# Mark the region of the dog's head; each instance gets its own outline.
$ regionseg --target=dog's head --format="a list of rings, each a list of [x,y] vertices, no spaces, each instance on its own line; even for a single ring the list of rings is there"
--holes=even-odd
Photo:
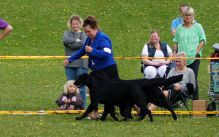
[[[82,73],[74,83],[74,85],[78,87],[79,88],[84,85],[85,85],[89,86],[91,82],[92,77],[88,74],[86,73],[83,74]]]

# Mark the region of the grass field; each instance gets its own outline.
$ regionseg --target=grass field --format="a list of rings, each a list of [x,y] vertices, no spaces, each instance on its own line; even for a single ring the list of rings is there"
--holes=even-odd
[[[196,20],[201,23],[206,33],[207,39],[207,44],[204,48],[204,57],[207,57],[213,51],[211,47],[214,43],[218,42],[219,34],[219,18],[218,14],[219,4],[218,0],[162,0],[137,0],[87,0],[89,1],[71,0],[0,0],[1,10],[0,17],[11,23],[14,29],[12,34],[1,42],[0,40],[0,55],[63,55],[64,51],[62,43],[62,37],[63,33],[66,28],[66,22],[71,15],[76,13],[80,15],[84,18],[89,15],[94,15],[98,20],[101,29],[110,36],[113,42],[113,49],[116,57],[123,56],[140,56],[144,44],[148,39],[150,30],[155,29],[159,30],[162,41],[166,41],[169,45],[173,46],[172,37],[170,34],[170,26],[172,19],[178,16],[178,5],[185,2],[195,8]],[[155,116],[153,124],[149,122],[148,118],[141,122],[114,122],[109,116],[106,122],[83,120],[85,121],[74,121],[75,115],[42,115],[38,116],[26,115],[0,115],[0,134],[2,137],[11,136],[95,136],[177,136],[215,137],[219,136],[219,124],[217,117],[209,118],[191,118],[187,116],[179,116],[178,121],[174,121],[170,116]],[[0,110],[30,110],[34,111],[43,110],[53,110],[57,108],[54,102],[60,93],[65,82],[65,77],[62,59],[53,59],[47,60],[0,60]],[[124,79],[138,78],[142,77],[140,70],[140,60],[116,60],[118,65],[120,76]],[[199,74],[200,98],[208,100],[208,77],[207,67],[209,63],[207,60],[202,60]]]

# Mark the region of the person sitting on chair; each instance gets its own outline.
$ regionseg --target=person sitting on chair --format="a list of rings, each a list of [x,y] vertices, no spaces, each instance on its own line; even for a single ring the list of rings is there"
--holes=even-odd
[[[142,60],[144,67],[143,66],[143,71],[145,78],[152,79],[150,78],[154,78],[157,76],[162,77],[165,75],[167,67],[170,63],[170,60],[160,59],[145,59],[148,57],[171,57],[172,55],[172,51],[170,47],[165,43],[160,41],[159,33],[156,31],[152,31],[150,34],[150,39],[148,43],[144,45],[144,47],[142,51]]]
[[[189,68],[187,68],[186,59],[186,54],[185,52],[181,52],[176,54],[176,58],[175,62],[176,64],[176,68],[172,68],[169,73],[168,72],[167,78],[181,74],[183,74],[183,80],[180,82],[173,85],[171,86],[173,87],[167,90],[163,90],[163,92],[166,98],[168,98],[170,101],[171,104],[174,98],[174,101],[179,101],[181,96],[177,95],[180,94],[185,98],[188,98],[194,91],[196,85],[195,76],[193,70]],[[149,110],[154,110],[158,107],[153,104],[152,103],[149,107]],[[180,98],[177,98],[178,97]]]

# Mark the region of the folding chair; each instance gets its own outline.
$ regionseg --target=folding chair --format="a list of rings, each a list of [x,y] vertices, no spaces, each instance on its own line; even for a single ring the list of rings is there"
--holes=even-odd
[[[168,99],[174,110],[178,108],[180,108],[182,111],[184,106],[186,109],[186,110],[190,111],[189,110],[187,103],[189,98],[191,98],[191,95],[193,95],[194,91],[193,85],[191,83],[187,83],[186,85],[188,90],[188,96],[186,96],[184,92],[178,91],[179,92],[171,90],[170,91],[168,97]]]

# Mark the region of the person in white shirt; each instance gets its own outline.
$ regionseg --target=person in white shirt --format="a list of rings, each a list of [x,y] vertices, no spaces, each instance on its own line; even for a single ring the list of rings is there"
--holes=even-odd
[[[172,51],[170,47],[165,43],[160,41],[159,33],[156,31],[152,31],[150,34],[150,38],[149,42],[144,45],[142,52],[142,61],[144,65],[144,76],[149,79],[154,78],[157,76],[162,77],[164,77],[166,72],[167,66],[170,65],[171,61],[165,58],[171,57],[172,55]],[[158,58],[156,59],[156,57],[159,57],[159,60]],[[154,56],[155,58],[153,58]],[[149,57],[151,58],[148,58]]]

